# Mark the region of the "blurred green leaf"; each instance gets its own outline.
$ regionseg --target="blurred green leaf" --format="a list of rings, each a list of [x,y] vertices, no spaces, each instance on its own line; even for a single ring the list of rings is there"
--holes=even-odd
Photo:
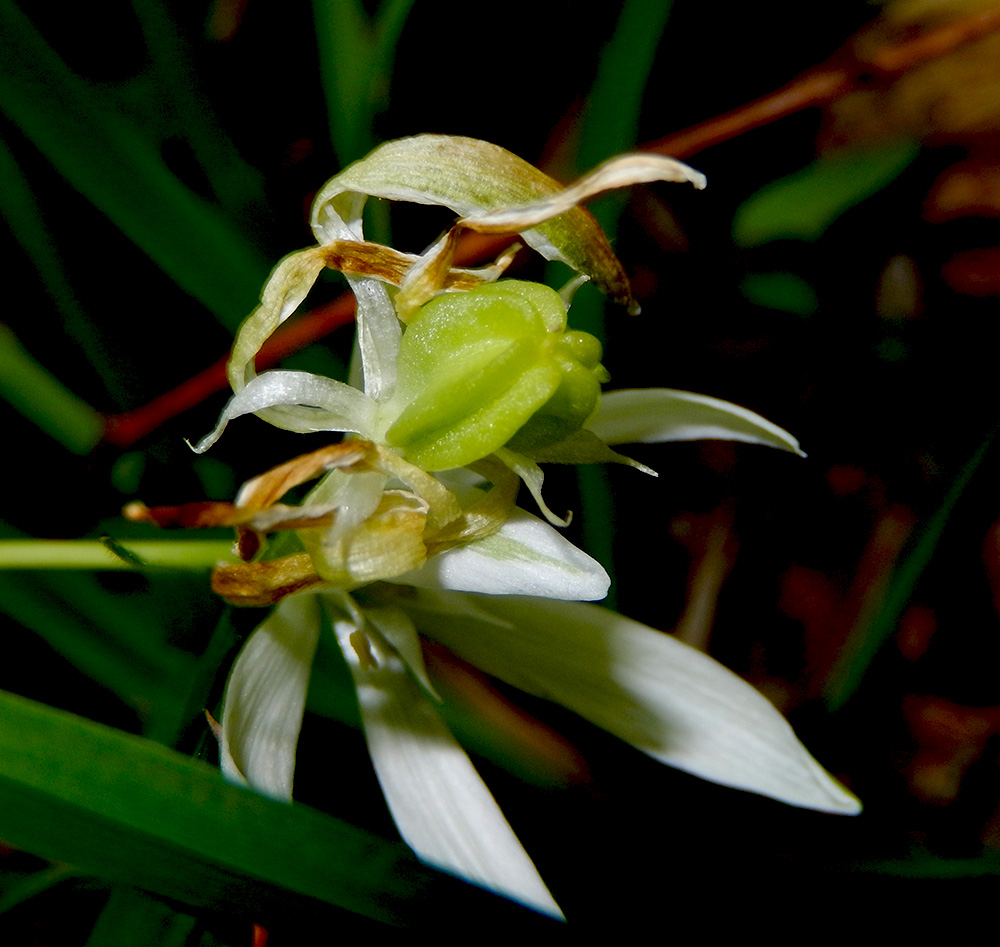
[[[200,87],[187,38],[180,33],[163,0],[132,0],[132,6],[139,22],[149,60],[142,74],[135,81],[140,102],[147,103],[150,97],[146,86],[151,82],[155,87],[155,96],[160,105],[152,115],[146,107],[142,116],[156,123],[159,136],[177,136],[189,145],[208,181],[214,196],[234,218],[239,219],[264,202],[264,176],[244,160],[238,149],[219,123]]]
[[[1000,854],[993,850],[986,850],[982,856],[966,858],[945,858],[929,854],[920,854],[910,858],[867,861],[856,864],[853,870],[869,873],[876,873],[915,879],[924,878],[955,879],[984,877],[1000,875]]]
[[[673,5],[671,0],[627,0],[622,5],[614,33],[602,52],[581,124],[576,169],[585,173],[604,160],[635,146],[644,92],[660,41]],[[614,554],[612,532],[606,525],[614,521],[614,504],[604,464],[578,466],[576,474],[582,505],[588,512],[583,521],[582,545],[587,552],[613,573]],[[583,292],[576,298],[570,318],[572,328],[588,332],[605,342],[604,317],[605,298],[597,293]],[[625,205],[627,193],[606,198],[592,210],[610,240],[614,242],[619,217]],[[615,608],[615,589],[604,602],[610,608]]]
[[[45,225],[42,209],[10,150],[0,140],[0,181],[4,181],[0,193],[0,215],[6,219],[12,233],[38,272],[44,274],[42,285],[61,317],[63,330],[79,347],[82,360],[105,387],[120,403],[124,403],[127,392],[125,386],[119,379],[108,354],[106,341],[78,302],[66,270],[64,260]]]
[[[374,118],[388,104],[395,48],[414,0],[384,0],[371,20],[360,0],[314,0],[313,6],[320,63],[328,111],[331,140],[342,167],[364,155],[376,145],[373,126]]]
[[[190,904],[266,918],[273,910],[294,910],[319,901],[387,922],[448,924],[440,906],[449,901],[502,916],[513,909],[488,895],[420,865],[401,843],[387,841],[302,805],[285,805],[228,784],[214,769],[155,744],[0,691],[0,838],[33,854],[74,865],[81,872],[132,885]]]
[[[0,395],[42,430],[73,453],[85,456],[97,445],[103,433],[105,425],[102,415],[71,392],[24,350],[10,330],[0,324]]]
[[[125,117],[106,108],[103,98],[69,70],[29,21],[10,0],[0,0],[0,106],[62,175],[160,266],[171,279],[215,314],[225,326],[234,329],[252,307],[269,267],[223,215],[184,186],[168,169],[154,144],[142,136]],[[109,280],[115,271],[112,259],[108,260]]]
[[[752,273],[742,280],[740,289],[749,302],[775,310],[807,316],[816,312],[819,302],[815,292],[808,282],[795,274],[786,272]]]
[[[880,190],[900,175],[919,153],[919,145],[904,141],[878,148],[854,149],[821,159],[799,171],[766,185],[738,208],[733,222],[733,239],[739,245],[745,247],[757,246],[778,239],[815,240],[844,212]]]
[[[858,621],[841,649],[839,660],[831,672],[824,696],[829,710],[836,710],[843,706],[856,691],[879,650],[896,629],[898,621],[935,552],[956,505],[968,486],[1000,431],[1000,424],[990,432],[955,478],[939,508],[920,528],[910,549],[895,569],[884,596],[876,613]]]
[[[179,911],[166,903],[134,888],[123,886],[113,891],[104,909],[99,916],[87,942],[87,947],[135,947],[140,944],[158,947],[186,947],[197,923],[192,915]]]
[[[57,884],[74,876],[73,870],[67,865],[53,865],[45,869],[26,875],[14,880],[8,875],[0,879],[0,915],[10,910],[25,901],[42,893]]]
[[[143,715],[147,735],[170,739],[184,723],[180,718],[184,692],[181,684],[188,681],[194,661],[190,654],[168,645],[165,609],[156,607],[157,597],[116,595],[102,588],[93,575],[41,574],[8,572],[0,575],[0,610],[45,641],[52,649],[74,665],[76,669]]]

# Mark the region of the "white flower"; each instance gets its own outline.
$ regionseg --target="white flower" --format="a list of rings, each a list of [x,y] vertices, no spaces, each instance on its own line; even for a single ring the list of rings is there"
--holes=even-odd
[[[674,638],[595,605],[516,595],[487,596],[376,585],[369,590],[374,604],[362,610],[345,595],[331,592],[287,597],[253,634],[233,669],[226,695],[221,740],[226,773],[278,798],[290,799],[296,744],[314,650],[326,615],[354,677],[362,723],[374,767],[400,835],[424,861],[557,917],[560,911],[477,772],[439,715],[433,689],[423,667],[417,633],[435,639],[472,664],[524,691],[558,702],[661,761],[717,783],[770,796],[788,804],[844,815],[860,812],[858,800],[825,772],[797,739],[786,721],[764,697],[713,659]]]
[[[576,204],[601,190],[641,181],[674,180],[705,186],[701,175],[672,160],[643,154],[614,159],[566,190],[501,148],[468,139],[424,136],[386,144],[333,178],[318,194],[311,219],[317,245],[284,258],[264,288],[261,304],[241,328],[228,368],[234,394],[215,430],[195,448],[205,451],[233,419],[252,413],[289,431],[334,431],[361,436],[290,461],[245,484],[235,504],[212,504],[201,525],[236,525],[243,565],[216,569],[212,586],[238,604],[278,604],[245,644],[230,674],[220,732],[223,771],[276,798],[291,799],[295,757],[314,651],[323,628],[332,627],[353,677],[372,762],[400,833],[421,859],[549,914],[562,915],[493,798],[440,716],[437,695],[424,667],[419,636],[435,639],[472,664],[527,692],[556,701],[664,762],[716,782],[825,812],[854,813],[860,804],[809,755],[781,716],[760,694],[713,660],[672,637],[585,602],[604,598],[610,581],[602,567],[541,520],[512,506],[519,476],[551,523],[562,523],[541,501],[541,462],[623,461],[652,472],[610,450],[620,443],[722,438],[802,453],[791,435],[750,411],[710,397],[663,388],[596,395],[603,377],[596,340],[566,331],[565,308],[550,291],[523,284],[508,291],[534,301],[497,361],[503,384],[490,375],[492,354],[473,373],[464,354],[448,367],[445,394],[422,398],[436,383],[440,338],[462,339],[464,326],[447,320],[503,272],[510,255],[478,271],[451,267],[458,231],[515,232],[547,258],[562,260],[636,312],[625,274],[596,223]],[[353,386],[304,372],[272,371],[256,376],[253,360],[265,338],[299,306],[325,265],[345,272],[358,299],[359,371]],[[367,196],[441,204],[465,216],[422,257],[364,242],[360,216]],[[441,293],[462,293],[415,355],[405,348]],[[252,561],[266,533],[294,529],[301,546],[274,560]],[[323,473],[324,477],[299,508],[279,503],[287,489]],[[135,517],[177,523],[179,508],[134,508]],[[482,340],[492,343],[489,312]],[[475,298],[501,297],[505,288]]]

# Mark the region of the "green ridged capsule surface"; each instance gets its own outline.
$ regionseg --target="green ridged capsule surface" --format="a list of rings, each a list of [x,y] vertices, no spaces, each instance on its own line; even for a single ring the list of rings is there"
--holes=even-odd
[[[595,410],[607,374],[600,362],[600,342],[585,333],[566,330],[566,313],[558,293],[540,284],[506,279],[468,292],[441,295],[423,306],[405,329],[399,356],[397,390],[386,409],[393,419],[386,432],[386,443],[400,450],[409,461],[430,471],[464,466],[508,444],[515,450],[529,451],[555,442],[578,430]]]

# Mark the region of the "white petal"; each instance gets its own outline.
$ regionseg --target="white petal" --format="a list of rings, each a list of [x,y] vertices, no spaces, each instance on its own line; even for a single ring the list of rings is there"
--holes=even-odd
[[[369,644],[379,666],[363,668],[350,638],[357,626],[343,619],[334,619],[336,634],[355,681],[362,720],[372,762],[394,820],[404,840],[422,860],[551,915],[563,916],[507,821],[468,758],[441,719],[434,706],[409,675],[400,657],[373,637]]]
[[[226,689],[222,717],[222,765],[224,776],[235,782],[246,782],[265,795],[284,800],[291,799],[296,747],[301,727],[311,668],[320,630],[320,614],[315,596],[304,594],[285,598],[249,637],[233,666]]]
[[[361,391],[343,383],[307,372],[274,370],[255,377],[230,399],[214,430],[194,446],[195,453],[203,453],[216,442],[232,419],[254,413],[282,429],[304,433],[323,431],[351,432],[369,436],[373,430],[376,407],[375,402]]]
[[[496,595],[529,595],[550,598],[581,600],[598,600],[606,597],[611,580],[602,566],[543,521],[516,508],[496,533],[434,556],[419,568],[393,579],[394,583],[430,588],[470,591]]]
[[[377,280],[348,275],[347,280],[357,301],[356,320],[357,329],[356,338],[362,369],[364,391],[376,401],[386,400],[392,395],[396,381],[396,369],[401,332],[394,305],[385,285]],[[363,193],[347,192],[326,203],[313,222],[314,235],[321,245],[340,240],[364,240],[362,213],[367,198]]]
[[[440,702],[441,698],[429,678],[416,628],[407,614],[401,609],[390,606],[370,606],[365,609],[365,615],[369,623],[373,625],[400,657],[411,674],[430,695]]]
[[[392,396],[396,383],[401,331],[395,308],[386,286],[377,280],[350,277],[348,281],[357,300],[356,320],[358,349],[360,353],[363,374],[364,390],[373,399],[380,402],[386,401]]]
[[[479,605],[510,623],[509,627],[477,621],[466,612],[449,617],[449,595],[424,593],[409,608],[423,633],[443,643],[462,658],[514,686],[562,704],[661,761],[720,784],[760,793],[793,805],[840,813],[857,813],[861,805],[814,760],[776,709],[758,692],[713,659],[674,638],[594,605],[521,598],[478,599]],[[427,602],[432,610],[420,618],[421,602]]]
[[[690,392],[668,389],[638,389],[612,392],[602,395],[597,413],[586,427],[608,444],[645,443],[707,439],[731,440],[765,445],[803,455],[796,439],[787,432],[754,412],[722,400]]]

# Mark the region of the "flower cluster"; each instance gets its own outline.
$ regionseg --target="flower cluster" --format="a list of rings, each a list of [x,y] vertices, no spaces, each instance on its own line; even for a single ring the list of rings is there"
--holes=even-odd
[[[332,628],[352,674],[372,762],[400,834],[422,859],[553,915],[561,914],[516,836],[437,710],[439,700],[424,665],[420,638],[433,639],[484,671],[528,692],[557,701],[656,758],[707,779],[822,811],[854,813],[859,802],[820,767],[767,700],[716,662],[671,637],[589,603],[605,597],[610,581],[603,568],[552,528],[565,523],[542,500],[542,463],[623,462],[653,472],[611,450],[618,443],[723,438],[800,452],[793,437],[751,411],[708,397],[670,389],[599,391],[607,377],[596,338],[567,328],[567,309],[579,279],[589,279],[632,311],[637,311],[626,276],[601,230],[578,203],[607,188],[660,179],[704,186],[702,175],[671,159],[641,154],[611,160],[567,189],[501,148],[470,139],[428,135],[387,143],[331,179],[317,195],[311,218],[317,245],[287,256],[271,273],[259,306],[239,330],[228,369],[234,394],[215,429],[194,448],[208,449],[230,421],[251,413],[287,430],[342,432],[347,439],[285,463],[245,484],[235,502],[129,509],[129,515],[166,524],[234,526],[242,563],[217,568],[212,586],[232,603],[276,606],[248,640],[231,671],[219,733],[225,774],[278,798],[291,799],[296,748],[314,653],[323,628]],[[325,266],[344,271],[358,300],[355,385],[297,371],[254,372],[254,357],[269,334],[296,310]],[[562,260],[581,276],[561,294],[538,284],[499,279],[513,252],[478,270],[454,267],[454,248],[462,231],[515,234],[550,260]],[[424,255],[409,255],[364,240],[361,210],[371,197],[447,206],[461,216]],[[534,497],[545,521],[513,505],[522,480]],[[300,506],[280,503],[288,489],[321,478]]]

